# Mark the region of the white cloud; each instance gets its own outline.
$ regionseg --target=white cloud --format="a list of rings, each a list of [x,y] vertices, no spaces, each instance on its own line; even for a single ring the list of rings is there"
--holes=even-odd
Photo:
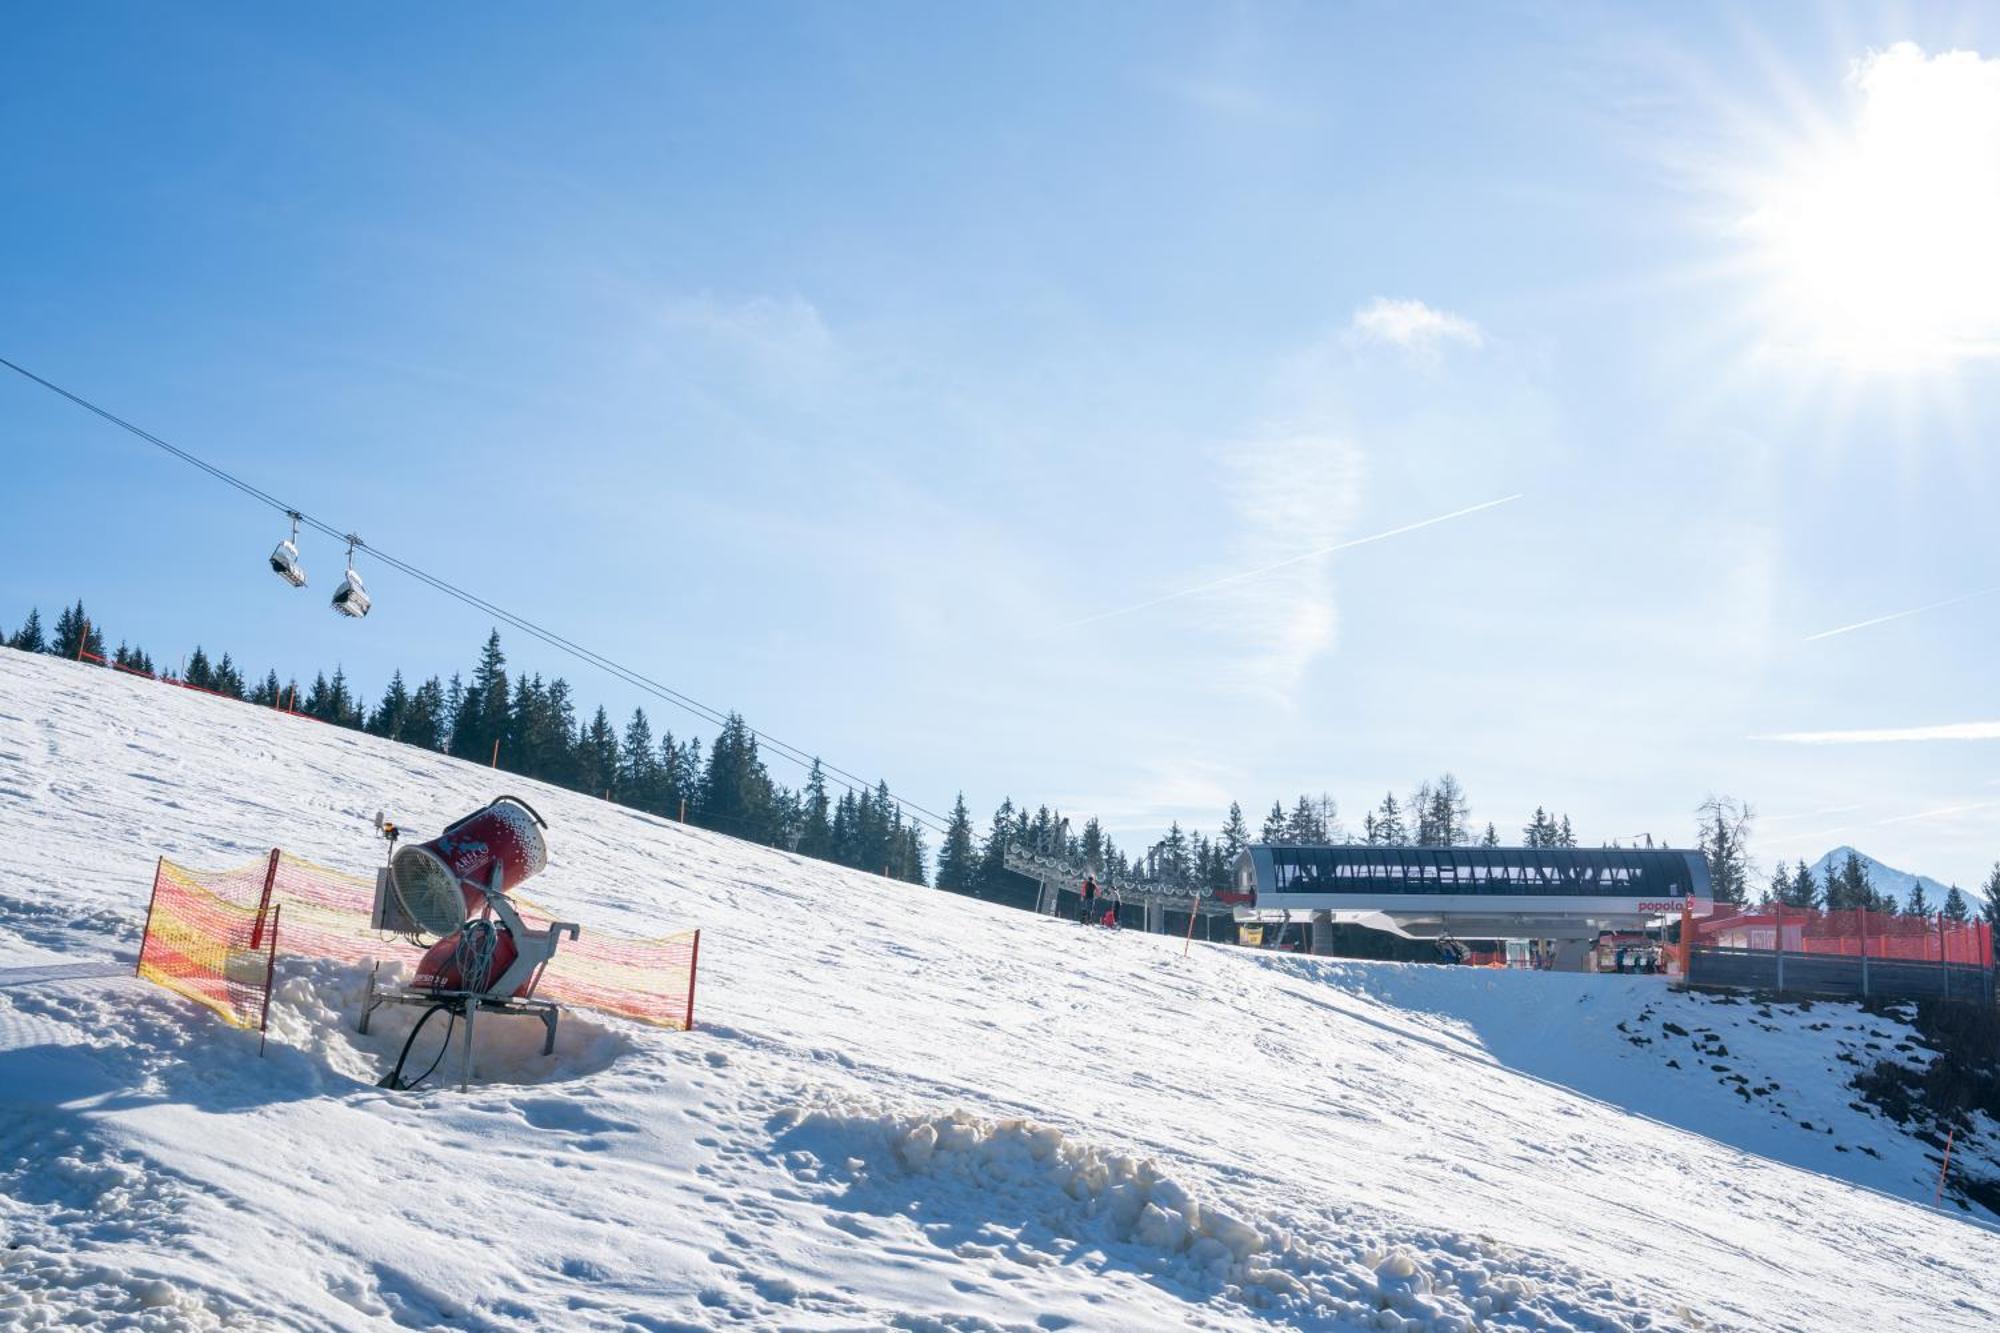
[[[1363,470],[1362,452],[1344,437],[1310,432],[1267,436],[1237,445],[1224,452],[1225,495],[1237,521],[1233,566],[1258,569],[1259,577],[1230,582],[1216,589],[1223,609],[1218,624],[1233,646],[1241,685],[1289,705],[1310,664],[1335,643],[1338,620],[1330,558],[1293,559],[1301,553],[1335,545],[1348,534],[1359,504]]]
[[[2000,720],[1914,727],[1813,731],[1754,736],[1749,739],[1801,744],[1895,743],[1904,742],[1984,740],[2000,740]]]
[[[1344,336],[1350,346],[1376,344],[1392,346],[1419,357],[1433,358],[1447,345],[1453,343],[1475,348],[1484,344],[1484,334],[1472,320],[1429,306],[1422,301],[1378,298],[1354,312]]]

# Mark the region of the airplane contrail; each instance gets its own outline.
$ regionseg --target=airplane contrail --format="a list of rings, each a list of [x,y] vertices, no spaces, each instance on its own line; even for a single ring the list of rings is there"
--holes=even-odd
[[[1753,735],[1750,740],[1814,745],[1823,744],[1887,743],[1936,741],[1989,740],[2000,739],[2000,720],[1909,727],[1816,731]]]
[[[1860,829],[1875,828],[1947,817],[2000,807],[2000,801],[1982,801],[1939,807],[1912,813],[1865,821],[1793,835],[1779,835],[1775,840],[1781,844],[1804,843],[1820,843],[1823,839]]]
[[[1254,568],[1223,576],[1204,583],[1174,591],[1142,602],[1080,618],[1059,627],[1065,629],[1078,627],[1129,614],[1254,578],[1294,565],[1342,551],[1384,540],[1466,516],[1523,498],[1521,492],[1376,533],[1305,552]]]
[[[2000,585],[1987,587],[1950,598],[1868,619],[1806,636],[1803,642],[1814,642],[1955,605],[2000,591]]]

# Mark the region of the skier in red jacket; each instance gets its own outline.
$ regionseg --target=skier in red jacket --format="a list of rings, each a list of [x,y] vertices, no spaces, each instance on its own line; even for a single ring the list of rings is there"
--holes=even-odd
[[[1082,882],[1080,893],[1079,922],[1088,925],[1094,918],[1094,908],[1098,894],[1098,889],[1093,877],[1087,873]]]

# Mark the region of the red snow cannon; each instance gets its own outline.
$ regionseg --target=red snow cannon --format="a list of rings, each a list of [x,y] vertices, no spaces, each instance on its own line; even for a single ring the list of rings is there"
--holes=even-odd
[[[456,930],[460,924],[481,913],[487,891],[510,892],[547,866],[547,848],[541,830],[546,825],[535,811],[517,798],[504,796],[450,825],[431,841],[405,846],[393,855],[391,866],[398,894],[411,914],[428,933],[443,935]]]
[[[530,995],[541,968],[555,952],[558,932],[575,938],[576,926],[565,922],[531,933],[523,925],[507,895],[547,866],[542,818],[520,798],[504,796],[453,823],[433,839],[396,849],[380,878],[372,926],[416,939],[433,938],[413,979],[417,990],[472,995],[500,1001]]]

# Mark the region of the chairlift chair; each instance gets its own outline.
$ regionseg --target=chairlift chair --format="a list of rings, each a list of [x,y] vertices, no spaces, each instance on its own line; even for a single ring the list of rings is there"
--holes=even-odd
[[[352,563],[354,548],[361,543],[359,538],[350,533],[346,569],[344,578],[332,595],[331,604],[335,611],[353,618],[359,618],[368,614],[372,601]]]
[[[300,516],[296,511],[288,511],[293,524],[290,536],[279,543],[270,556],[270,564],[274,573],[292,587],[303,587],[307,582],[307,576],[300,562],[300,555],[296,541]]]

